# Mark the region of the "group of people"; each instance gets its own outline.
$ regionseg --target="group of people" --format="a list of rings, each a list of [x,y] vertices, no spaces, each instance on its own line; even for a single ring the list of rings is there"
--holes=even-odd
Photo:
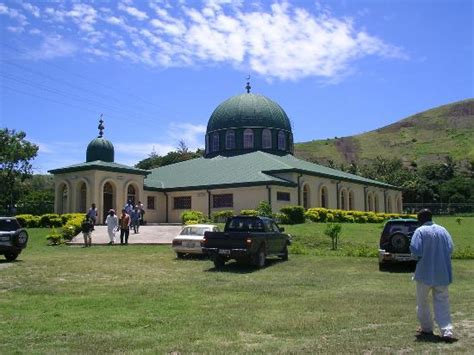
[[[139,200],[137,205],[133,205],[132,201],[128,200],[126,204],[125,204],[119,217],[116,214],[114,209],[110,209],[105,220],[110,241],[109,245],[115,244],[116,240],[116,233],[120,230],[120,244],[127,245],[131,227],[135,234],[139,233],[139,226],[143,223],[144,211],[144,206]],[[92,232],[96,223],[98,214],[95,203],[93,203],[87,213],[82,224],[82,229],[85,247],[91,246],[92,236]]]

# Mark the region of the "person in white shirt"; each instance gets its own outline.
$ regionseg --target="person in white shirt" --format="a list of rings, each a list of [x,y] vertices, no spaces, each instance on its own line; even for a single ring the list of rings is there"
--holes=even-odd
[[[106,220],[107,229],[110,240],[109,245],[111,245],[115,243],[116,235],[116,233],[118,229],[118,219],[113,209],[111,209],[108,214]]]

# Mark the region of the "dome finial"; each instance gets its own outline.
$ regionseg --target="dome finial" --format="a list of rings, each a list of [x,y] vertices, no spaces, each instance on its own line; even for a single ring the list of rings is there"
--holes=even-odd
[[[250,79],[250,75],[248,75],[247,78],[247,84],[245,88],[246,88],[248,94],[249,93],[250,93],[251,86],[250,85],[250,81],[249,83]]]
[[[98,138],[102,138],[103,136],[103,131],[105,127],[104,128],[103,122],[104,122],[102,118],[103,116],[103,114],[101,113],[98,127],[99,131],[99,135]]]

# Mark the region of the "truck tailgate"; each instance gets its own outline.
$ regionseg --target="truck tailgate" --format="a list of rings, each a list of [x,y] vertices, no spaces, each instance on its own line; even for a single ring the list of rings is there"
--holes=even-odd
[[[205,245],[206,248],[229,249],[245,249],[246,245],[245,241],[249,235],[248,233],[244,232],[206,232],[205,235],[206,240]]]

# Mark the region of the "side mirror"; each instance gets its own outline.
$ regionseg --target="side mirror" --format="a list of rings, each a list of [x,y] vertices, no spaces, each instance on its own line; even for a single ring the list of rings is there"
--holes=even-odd
[[[284,232],[285,230],[285,228],[283,227],[281,227],[279,228],[280,232]]]

